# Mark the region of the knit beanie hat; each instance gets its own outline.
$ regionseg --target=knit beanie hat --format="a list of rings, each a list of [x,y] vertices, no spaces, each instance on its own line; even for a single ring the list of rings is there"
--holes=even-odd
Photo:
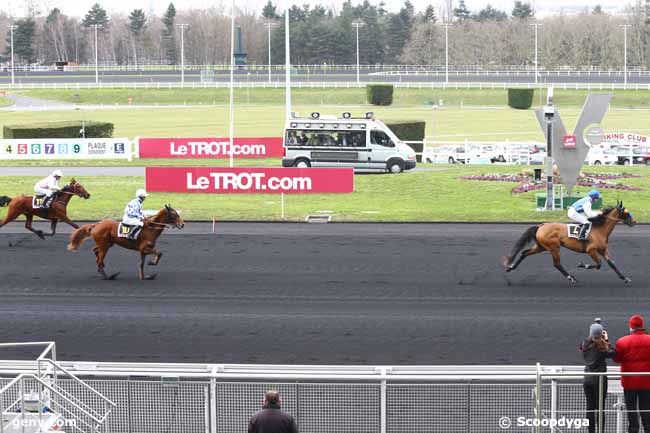
[[[602,325],[597,323],[595,323],[590,326],[589,333],[589,337],[592,338],[601,338],[603,334],[603,330],[604,330]]]
[[[644,320],[642,316],[638,315],[634,315],[630,317],[629,322],[629,327],[631,330],[644,329]]]

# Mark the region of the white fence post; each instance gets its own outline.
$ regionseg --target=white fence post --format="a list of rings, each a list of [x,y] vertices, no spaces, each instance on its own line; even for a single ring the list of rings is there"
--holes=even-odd
[[[210,433],[218,433],[217,422],[217,409],[216,397],[216,376],[218,368],[216,365],[212,369],[210,381]]]
[[[387,433],[387,383],[385,377],[387,373],[387,369],[381,369],[380,371],[382,379],[380,383],[380,433]]]

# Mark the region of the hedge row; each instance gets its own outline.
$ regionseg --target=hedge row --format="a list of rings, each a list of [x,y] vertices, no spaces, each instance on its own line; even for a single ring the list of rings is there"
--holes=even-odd
[[[3,129],[3,137],[6,139],[57,138],[77,138],[81,137],[82,122],[78,121],[72,122],[51,122],[39,124],[6,125]],[[114,124],[107,122],[101,122],[89,121],[82,124],[85,129],[85,137],[90,138],[109,138],[113,136]]]
[[[385,106],[391,105],[393,101],[393,93],[394,87],[390,84],[368,84],[366,87],[367,102],[372,105]]]
[[[422,121],[399,121],[401,122],[385,123],[395,134],[400,140],[407,141],[416,141],[423,142],[425,135],[425,130],[426,122]],[[421,153],[423,150],[423,143],[417,144],[411,144],[408,145],[413,148],[416,153]],[[417,161],[421,163],[421,155],[417,155]]]
[[[527,109],[531,108],[533,102],[534,94],[534,89],[514,88],[508,88],[508,104],[511,108],[518,109]]]

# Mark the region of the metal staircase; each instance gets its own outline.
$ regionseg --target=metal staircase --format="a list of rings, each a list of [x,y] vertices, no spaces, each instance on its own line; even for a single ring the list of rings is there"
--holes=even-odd
[[[0,344],[0,348],[46,347],[39,356],[25,371],[17,372],[16,376],[0,389],[0,433],[60,433],[64,432],[93,433],[106,433],[106,420],[116,404],[56,362],[56,348],[54,342],[40,342],[36,343],[14,343]],[[85,400],[76,396],[74,390],[82,389]]]

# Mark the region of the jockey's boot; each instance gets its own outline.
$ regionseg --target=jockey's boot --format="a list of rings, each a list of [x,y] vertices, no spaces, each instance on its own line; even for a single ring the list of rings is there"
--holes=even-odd
[[[579,240],[587,240],[587,234],[589,229],[591,225],[591,223],[584,223],[586,224],[582,224],[581,227],[579,235]]]
[[[139,234],[142,228],[143,227],[137,226],[133,226],[130,234],[129,239],[133,240],[137,240]]]
[[[50,195],[52,196],[45,196],[43,200],[42,208],[47,209],[49,209],[52,201],[54,197],[54,195]]]

